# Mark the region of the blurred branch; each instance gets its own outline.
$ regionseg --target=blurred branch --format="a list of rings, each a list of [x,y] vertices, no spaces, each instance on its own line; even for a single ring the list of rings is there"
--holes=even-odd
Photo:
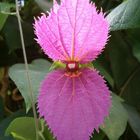
[[[15,88],[12,92],[12,98],[14,101],[18,101],[23,100],[23,97],[17,93],[19,92],[18,88]]]
[[[0,95],[3,99],[5,102],[5,99],[7,92],[9,84],[8,73],[8,68],[6,67],[4,67],[4,72],[1,82]]]
[[[1,96],[3,100],[3,104],[5,112],[9,114],[10,114],[14,113],[7,107],[7,101],[6,100],[8,91],[9,83],[8,70],[8,68],[6,67],[3,68],[4,73],[0,83],[1,85],[0,92],[0,96]]]
[[[122,95],[124,92],[129,83],[133,78],[138,71],[140,70],[140,66],[136,67],[136,68],[130,75],[122,87],[120,92],[119,95],[119,96],[123,96]]]
[[[20,14],[19,13],[18,0],[15,0],[16,6],[16,13],[18,21],[20,34],[22,47],[23,53],[25,64],[26,75],[29,87],[29,95],[32,106],[34,116],[35,122],[36,136],[36,140],[39,140],[39,134],[38,136],[39,128],[37,117],[35,106],[34,102],[35,103],[33,95],[33,91],[30,77],[28,63],[26,53],[24,40],[22,27],[21,22]]]
[[[2,14],[11,15],[16,15],[16,12],[11,12],[1,11]]]

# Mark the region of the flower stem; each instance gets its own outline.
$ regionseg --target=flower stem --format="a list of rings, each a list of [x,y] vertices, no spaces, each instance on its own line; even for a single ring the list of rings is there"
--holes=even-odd
[[[36,135],[36,140],[39,140],[39,134],[38,136],[39,128],[38,121],[36,111],[34,98],[33,93],[31,81],[29,73],[29,69],[28,64],[27,57],[26,53],[24,40],[22,27],[21,22],[19,11],[18,2],[18,0],[15,0],[16,4],[16,14],[18,22],[20,34],[22,47],[24,59],[25,65],[26,77],[28,82],[29,88],[29,95],[32,106],[35,123]]]

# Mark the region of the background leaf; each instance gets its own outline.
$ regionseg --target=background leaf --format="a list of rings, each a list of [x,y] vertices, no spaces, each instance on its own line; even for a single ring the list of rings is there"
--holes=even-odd
[[[35,128],[34,119],[31,117],[19,117],[21,118],[17,118],[13,121],[11,123],[7,129],[5,133],[6,133],[7,136],[11,134],[16,140],[34,140],[36,139]]]
[[[54,1],[52,1],[48,2],[50,1],[40,0],[35,0],[35,1],[44,12],[51,10],[49,9],[52,8],[53,4],[52,2]]]
[[[31,106],[30,95],[29,97],[28,83],[27,81],[25,68],[24,64],[16,64],[12,66],[9,71],[10,78],[14,81],[21,93],[24,98],[26,105],[27,112],[30,108]],[[43,79],[45,75],[49,72],[49,68],[51,64],[51,63],[47,61],[42,59],[40,59],[33,61],[29,66],[29,72],[32,86],[34,95],[34,100],[35,102],[37,97],[40,84],[40,83]]]
[[[124,105],[124,106],[126,109],[128,113],[128,121],[133,130],[137,135],[140,139],[140,115],[137,110],[133,107],[129,105],[125,104]]]
[[[8,17],[8,15],[0,13],[0,32],[3,27]]]
[[[103,140],[105,138],[105,134],[101,129],[98,134],[96,131],[95,131],[91,139],[89,140]]]
[[[0,122],[0,139],[5,140],[9,139],[12,140],[14,139],[10,137],[6,137],[4,136],[5,132],[5,131],[9,125],[12,121],[14,119],[17,117],[24,116],[31,116],[31,113],[26,114],[25,111],[26,110],[20,110],[16,112],[10,116],[4,119]]]
[[[118,33],[112,33],[112,36],[109,43],[109,53],[111,65],[111,67],[113,75],[117,89],[120,89],[121,87],[125,82],[128,78],[129,76],[135,69],[139,64],[135,58],[133,56],[130,50],[131,49],[125,41],[124,39],[123,41],[123,34],[122,36],[121,32],[116,32]]]
[[[8,17],[8,14],[10,14],[10,10],[11,8],[15,8],[15,4],[13,4],[6,2],[0,2],[0,32],[3,27]]]
[[[4,117],[4,110],[3,101],[1,97],[0,98],[0,122]]]
[[[8,137],[8,135],[12,135],[16,140],[35,140],[36,138],[36,134],[35,127],[34,118],[30,117],[19,117],[21,118],[17,118],[11,122],[11,123],[7,129],[5,133]],[[51,134],[48,135],[47,133],[49,133],[49,131],[46,126],[45,127],[43,123],[42,125],[42,120],[38,120],[39,122],[39,126],[42,130],[39,132],[37,133],[41,134],[39,138],[39,140],[43,140],[45,139],[49,140],[53,140],[53,138]],[[41,128],[42,127],[44,128]]]
[[[8,47],[10,52],[11,52],[17,49],[17,48],[21,48],[21,44],[20,37],[19,28],[17,20],[17,17],[15,16],[9,16],[3,28],[2,32],[4,37],[6,41],[6,43]],[[34,44],[34,36],[32,24],[28,23],[29,22],[22,21],[23,35],[24,33],[25,46],[29,46]]]
[[[124,2],[114,9],[112,11],[107,17],[107,19],[111,27],[111,29],[112,31],[117,30],[124,29],[133,28],[140,27],[140,0],[128,0]]]
[[[140,32],[140,28],[136,28],[138,29],[128,30],[127,33],[126,40],[128,37],[128,42],[131,44],[132,48],[133,55],[136,57],[139,62],[140,62],[140,38],[139,40]]]
[[[119,95],[123,97],[128,103],[137,107],[138,108],[140,108],[140,93],[139,95],[140,87],[139,85],[140,81],[140,64],[137,60],[133,55],[131,51],[131,47],[133,47],[129,42],[125,40],[124,34],[120,33],[122,32],[116,32],[118,33],[113,33],[110,42],[109,52],[111,65],[113,75],[115,83],[115,86]]]
[[[105,77],[105,78],[112,87],[114,87],[114,80],[112,76],[112,75],[109,74],[109,73],[105,68],[100,62],[96,60],[96,61],[93,62],[93,66],[98,70],[100,70],[98,71],[102,74],[101,75]]]
[[[8,13],[6,14],[10,13],[11,8],[15,8],[15,4],[6,2],[0,2],[0,12],[2,13],[6,13],[4,14]]]
[[[120,136],[124,133],[125,130],[127,125],[128,115],[120,100],[120,98],[119,98],[114,94],[112,94],[112,106],[109,117],[107,117],[104,124],[101,128],[105,133],[108,136],[109,140],[118,140]]]

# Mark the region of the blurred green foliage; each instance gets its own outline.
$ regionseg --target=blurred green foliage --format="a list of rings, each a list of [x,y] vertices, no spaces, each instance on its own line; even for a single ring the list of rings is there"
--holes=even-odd
[[[113,104],[109,118],[106,119],[104,126],[101,126],[101,130],[98,135],[97,133],[90,139],[95,140],[136,140],[140,139],[140,0],[93,0],[96,4],[99,10],[101,6],[106,13],[107,19],[111,26],[110,39],[102,55],[97,60],[93,62],[93,66],[100,71],[100,72],[105,78],[109,87],[112,92]],[[28,91],[28,86],[25,77],[25,73],[23,59],[20,37],[16,13],[14,0],[1,0],[0,3],[0,140],[12,140],[11,133],[14,138],[19,140],[26,139],[34,140],[35,133],[29,133],[27,130],[28,126],[32,132],[34,129],[33,117],[32,113],[29,115],[24,112],[28,111],[32,107],[27,93]],[[34,17],[39,16],[41,12],[49,10],[52,5],[52,1],[38,0],[25,0],[25,6],[20,9],[21,20],[27,53],[28,61],[32,62],[29,66],[29,73],[31,76],[31,81],[33,84],[33,90],[35,94],[35,100],[38,93],[38,88],[40,82],[49,70],[50,64],[51,63],[50,59],[43,54],[34,39],[33,27]],[[46,126],[42,123],[43,130],[40,134],[40,139],[52,140],[53,138]],[[17,95],[15,100],[13,95],[16,91]],[[5,132],[10,136],[4,136]],[[43,59],[34,60],[38,58],[45,58]],[[9,69],[9,77],[8,73],[7,69]],[[22,123],[22,130],[21,126]]]

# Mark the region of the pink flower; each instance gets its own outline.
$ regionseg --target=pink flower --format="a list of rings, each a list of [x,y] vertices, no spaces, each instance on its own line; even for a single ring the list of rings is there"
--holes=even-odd
[[[87,0],[61,0],[61,4],[59,6],[55,1],[53,8],[50,13],[48,17],[44,14],[39,18],[35,22],[34,26],[37,39],[36,39],[45,53],[46,54],[55,61],[59,61],[65,65],[65,68],[62,68],[55,70],[49,74],[47,76],[43,81],[40,88],[38,99],[38,103],[39,113],[42,118],[43,116],[48,125],[58,140],[89,140],[92,133],[95,128],[98,131],[100,125],[104,123],[104,118],[109,115],[109,111],[111,104],[110,93],[103,79],[94,68],[87,65],[96,58],[102,51],[106,43],[108,38],[109,26],[102,12],[98,13],[94,4],[91,3]]]

